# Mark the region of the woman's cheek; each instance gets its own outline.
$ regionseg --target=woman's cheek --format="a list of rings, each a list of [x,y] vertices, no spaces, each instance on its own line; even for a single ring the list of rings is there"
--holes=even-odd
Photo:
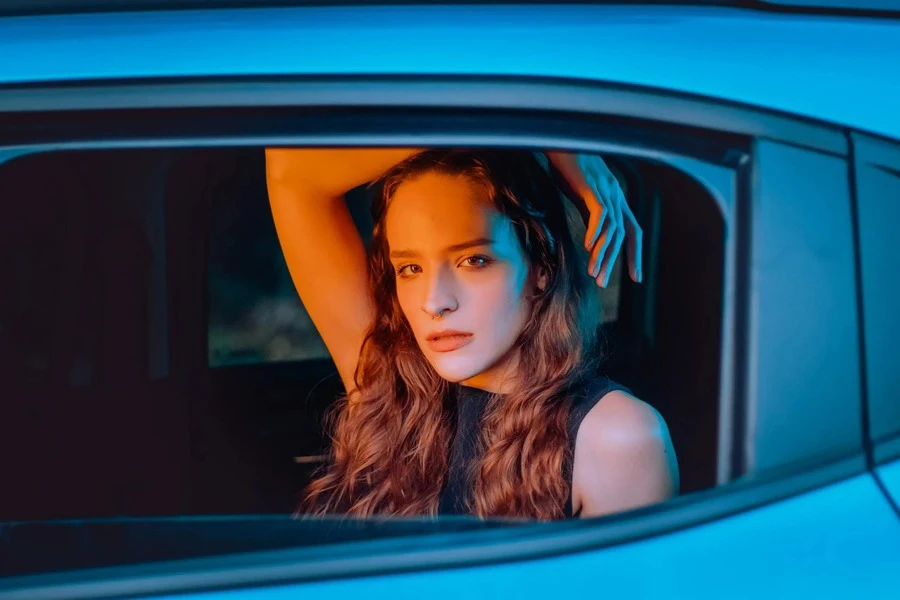
[[[484,277],[480,281],[479,291],[481,301],[503,311],[511,311],[520,300],[522,283],[516,273],[505,264],[497,264],[488,272],[483,273]]]
[[[415,321],[412,317],[412,306],[414,302],[411,287],[408,282],[398,281],[396,285],[396,291],[398,303],[402,312],[406,318],[415,333]]]
[[[496,281],[492,281],[485,285],[481,285],[472,290],[472,296],[476,304],[479,308],[480,312],[488,308],[492,309],[491,312],[498,309],[503,311],[508,303],[509,296],[503,282]]]

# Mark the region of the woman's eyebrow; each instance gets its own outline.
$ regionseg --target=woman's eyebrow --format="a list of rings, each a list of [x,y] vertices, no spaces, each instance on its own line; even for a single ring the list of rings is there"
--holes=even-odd
[[[449,252],[456,252],[478,246],[489,246],[493,244],[493,240],[488,238],[478,238],[476,239],[461,243],[448,246],[445,250]],[[421,256],[419,252],[408,250],[399,250],[390,252],[390,259],[407,258],[415,258]]]
[[[418,252],[407,250],[400,250],[396,251],[390,251],[390,259],[405,258],[415,258],[421,256]]]
[[[446,249],[447,251],[454,252],[477,246],[492,245],[494,240],[487,238],[478,238],[473,240],[466,242],[449,246]]]

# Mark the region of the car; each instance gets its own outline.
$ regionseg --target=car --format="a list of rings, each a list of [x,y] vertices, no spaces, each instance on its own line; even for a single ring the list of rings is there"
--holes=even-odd
[[[190,0],[0,0],[0,328],[0,598],[347,596],[544,598],[566,594],[895,597],[900,586],[900,377],[892,345],[899,334],[900,254],[889,246],[900,209],[900,79],[900,1],[873,0],[514,3],[417,3]],[[618,179],[644,228],[646,261],[640,286],[617,273],[603,297],[610,372],[666,416],[682,470],[682,495],[664,503],[606,517],[548,522],[468,518],[292,518],[299,492],[328,449],[322,416],[342,389],[328,354],[291,286],[268,212],[263,147],[272,146],[486,146],[600,153]],[[361,231],[369,227],[366,188],[347,197]]]

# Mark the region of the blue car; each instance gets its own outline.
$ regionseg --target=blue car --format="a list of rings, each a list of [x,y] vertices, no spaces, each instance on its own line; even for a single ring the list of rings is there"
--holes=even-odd
[[[774,0],[533,3],[228,0],[0,0],[0,598],[384,598],[725,597],[900,598],[900,251],[889,247],[900,220],[900,0]],[[638,286],[617,268],[602,295],[609,373],[656,408],[668,424],[681,469],[681,494],[666,502],[604,517],[543,522],[451,516],[435,518],[293,518],[300,492],[329,450],[323,415],[343,389],[327,350],[296,295],[278,246],[266,195],[265,146],[480,146],[600,153],[618,180],[644,231],[644,277]],[[347,194],[359,231],[370,229],[367,188]]]

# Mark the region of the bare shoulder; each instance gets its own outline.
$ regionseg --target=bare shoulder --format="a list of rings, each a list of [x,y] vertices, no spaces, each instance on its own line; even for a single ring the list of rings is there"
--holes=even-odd
[[[664,421],[657,411],[650,405],[625,391],[614,390],[605,394],[586,415],[579,429],[578,436],[591,441],[593,445],[617,445],[623,449],[627,446],[644,444],[659,438],[662,429],[667,429]]]
[[[678,466],[667,425],[661,415],[649,404],[624,391],[615,390],[604,395],[587,414],[577,431],[573,477],[573,511],[581,510],[582,516],[597,516],[631,509],[665,500],[677,494],[679,483]]]

